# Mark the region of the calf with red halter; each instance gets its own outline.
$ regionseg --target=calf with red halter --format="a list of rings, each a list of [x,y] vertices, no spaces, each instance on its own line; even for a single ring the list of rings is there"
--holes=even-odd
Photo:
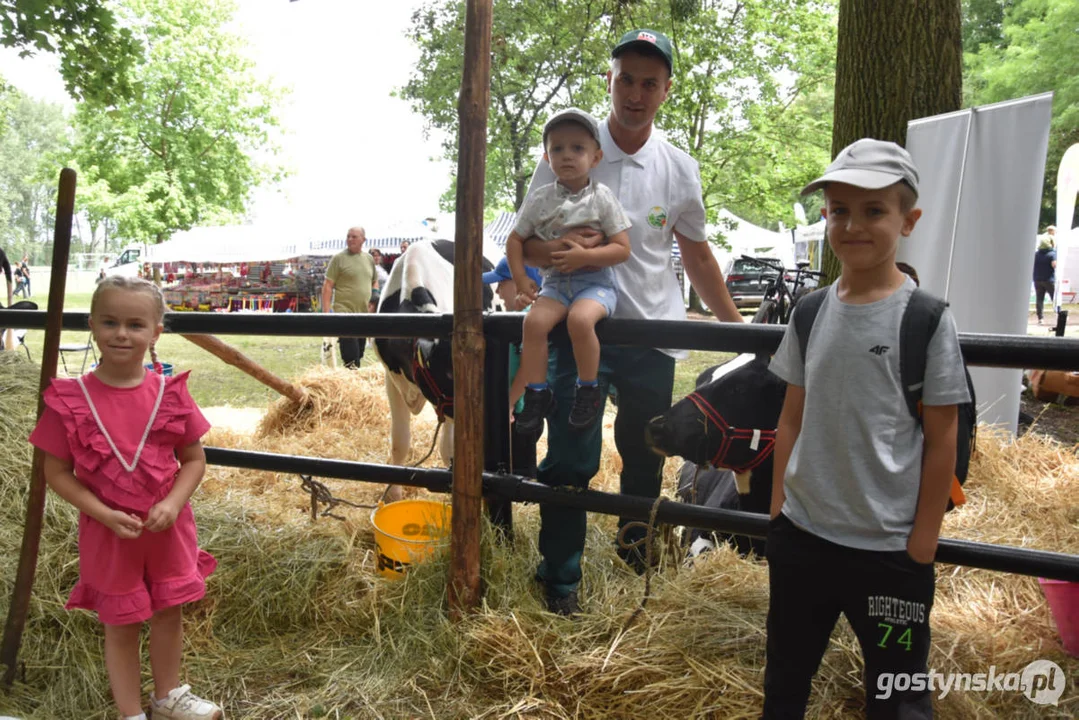
[[[786,388],[785,384],[768,369],[768,357],[746,354],[703,372],[698,376],[696,390],[650,422],[646,431],[646,442],[660,455],[681,457],[686,461],[680,474],[679,493],[683,500],[712,507],[767,514],[770,510],[775,432]],[[739,536],[722,536],[745,555],[751,550],[764,557],[764,540]],[[694,554],[710,544],[709,534],[691,529],[689,538]]]
[[[411,443],[411,416],[421,412],[426,402],[431,403],[442,426],[439,438],[439,449],[444,465],[452,462],[454,405],[453,392],[452,344],[450,338],[378,338],[374,344],[385,369],[385,386],[391,415],[391,463],[402,466],[408,457]],[[452,313],[454,289],[454,244],[446,239],[411,243],[394,264],[384,285],[378,306],[377,313]],[[509,503],[489,498],[492,520],[508,531]],[[493,309],[494,293],[486,284],[483,288],[483,308],[485,312]],[[401,498],[401,488],[392,485],[385,496],[391,501]],[[493,265],[484,259],[484,271],[493,269]]]

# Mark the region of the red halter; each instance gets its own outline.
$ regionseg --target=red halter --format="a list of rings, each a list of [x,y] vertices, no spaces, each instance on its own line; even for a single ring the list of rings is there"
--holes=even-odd
[[[776,434],[775,429],[767,430],[738,428],[731,426],[715,408],[702,396],[695,391],[686,396],[704,415],[710,424],[715,426],[723,439],[711,463],[713,467],[728,468],[736,473],[743,473],[753,469],[765,461],[771,454],[774,449]],[[755,450],[757,454],[752,461],[741,467],[735,467],[726,462],[726,456],[734,440],[747,440],[751,450]]]
[[[422,356],[417,340],[413,340],[413,354],[411,366],[414,381],[422,388],[427,390],[431,397],[437,398],[434,406],[437,418],[441,423],[453,410],[454,400],[452,396],[444,394],[434,377],[430,372]]]

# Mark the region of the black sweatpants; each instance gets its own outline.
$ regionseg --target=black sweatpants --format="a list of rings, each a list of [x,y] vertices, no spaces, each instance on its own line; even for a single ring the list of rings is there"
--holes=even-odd
[[[1043,312],[1045,296],[1048,294],[1051,304],[1054,299],[1055,282],[1051,280],[1047,281],[1034,281],[1036,296],[1036,314],[1039,321],[1043,320]]]
[[[926,673],[930,642],[929,617],[934,598],[935,578],[933,565],[918,564],[904,551],[888,552],[868,551],[837,545],[798,528],[782,514],[770,523],[767,541],[770,599],[767,621],[767,651],[763,718],[804,718],[811,685],[840,613],[847,617],[859,641],[865,662],[867,718],[924,719],[932,718],[932,699],[928,690],[919,692],[893,690],[889,678],[877,679],[881,673]]]
[[[366,338],[353,337],[341,337],[338,339],[341,357],[345,366],[349,368],[359,368],[365,351]]]

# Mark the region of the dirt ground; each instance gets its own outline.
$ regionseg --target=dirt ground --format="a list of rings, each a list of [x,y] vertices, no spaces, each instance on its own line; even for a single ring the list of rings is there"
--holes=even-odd
[[[1018,430],[1020,435],[1030,432],[1038,433],[1052,437],[1067,447],[1071,447],[1079,451],[1079,403],[1066,405],[1043,402],[1034,398],[1027,390],[1020,397],[1020,411],[1033,419],[1033,423],[1023,423],[1026,418],[1022,414]]]

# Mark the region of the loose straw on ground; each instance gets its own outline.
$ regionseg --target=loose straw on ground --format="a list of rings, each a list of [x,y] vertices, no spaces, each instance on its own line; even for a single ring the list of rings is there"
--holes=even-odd
[[[484,606],[457,625],[447,621],[446,554],[410,569],[403,582],[386,582],[377,577],[368,511],[338,509],[347,521],[309,520],[309,501],[296,476],[213,467],[194,501],[201,542],[220,560],[206,599],[188,611],[185,682],[223,703],[230,716],[249,718],[434,718],[751,718],[761,712],[768,567],[723,549],[698,557],[690,567],[665,559],[653,577],[648,608],[626,632],[619,634],[643,596],[643,580],[623,566],[613,550],[616,519],[590,515],[582,587],[583,615],[571,621],[546,613],[532,577],[538,559],[536,507],[515,505],[516,544],[483,543]],[[98,625],[86,612],[66,613],[61,607],[76,577],[75,512],[54,497],[48,505],[38,580],[23,652],[27,678],[0,700],[0,712],[22,717],[111,718]],[[985,431],[967,488],[968,504],[947,516],[945,536],[1079,554],[1079,462],[1071,449],[1033,435],[1011,442]],[[1079,675],[1079,660],[1064,655],[1036,579],[940,565],[930,666],[940,672],[1016,672],[1035,659],[1053,660],[1070,679]],[[378,367],[359,371],[317,369],[295,380],[313,399],[304,409],[283,398],[273,403],[254,437],[214,429],[206,444],[380,462],[388,457],[388,411]],[[862,718],[861,654],[845,620],[839,624],[819,671],[807,717]],[[953,693],[936,702],[938,718],[1039,718],[1045,711],[1016,692]],[[0,485],[0,598],[10,589],[12,550],[20,521],[20,484],[4,473]],[[24,440],[32,419],[17,408],[33,402],[33,384],[0,394],[0,412],[22,424],[19,430],[0,430],[0,442],[15,451],[15,465],[29,457]],[[327,480],[334,494],[360,502],[376,500],[382,486]],[[617,489],[618,460],[608,440],[595,487]],[[427,410],[413,421],[416,458],[429,446],[436,418]],[[1068,685],[1057,709],[1066,716],[1079,706],[1075,685]],[[674,468],[668,468],[664,491],[674,494]],[[11,375],[0,366],[0,386]]]

